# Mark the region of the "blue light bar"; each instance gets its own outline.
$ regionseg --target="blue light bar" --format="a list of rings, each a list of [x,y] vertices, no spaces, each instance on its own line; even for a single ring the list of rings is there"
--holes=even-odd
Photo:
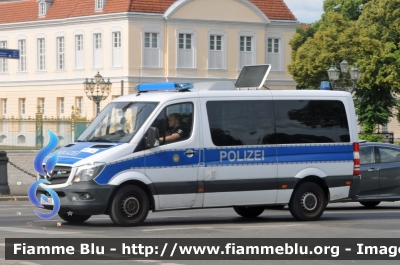
[[[145,83],[134,86],[136,87],[133,89],[139,92],[156,91],[168,91],[175,90],[182,91],[191,89],[194,87],[192,83],[181,83],[169,82],[166,82],[162,83]]]

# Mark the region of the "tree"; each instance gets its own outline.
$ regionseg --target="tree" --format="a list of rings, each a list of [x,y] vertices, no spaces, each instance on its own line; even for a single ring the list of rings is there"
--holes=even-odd
[[[359,117],[359,121],[365,125],[364,127],[369,129],[376,130],[377,125],[384,125],[388,123],[390,118],[394,116],[393,112],[400,109],[398,102],[392,95],[398,93],[400,88],[400,25],[400,0],[372,0],[363,6],[363,13],[358,20],[355,25],[359,32],[360,44],[357,51],[360,57],[358,64],[363,71],[362,78],[362,88],[356,92],[357,103],[357,113]]]
[[[363,6],[363,5],[369,1],[370,0],[325,0],[323,6],[323,10],[327,13],[331,11],[332,12],[337,12],[341,13],[344,17],[345,19],[354,21],[358,19],[362,12]]]
[[[292,62],[288,68],[294,79],[300,86],[313,89],[319,88],[321,81],[325,81],[328,79],[327,72],[327,67],[333,63],[343,60],[344,56],[348,61],[353,61],[356,56],[356,50],[352,40],[357,33],[352,25],[353,21],[346,20],[342,14],[335,12],[329,12],[324,15],[322,19],[313,29],[317,28],[312,37],[308,36],[306,40],[302,43],[305,36],[297,32],[290,42],[292,48]]]
[[[391,96],[400,91],[400,0],[324,0],[324,13],[320,21],[312,25],[313,34],[303,34],[299,30],[289,42],[292,48],[292,63],[289,67],[289,71],[300,87],[319,88],[320,82],[329,79],[326,72],[330,63],[339,62],[345,57],[347,61],[357,65],[362,72],[360,83],[355,95],[356,108],[360,123],[364,124],[368,129],[375,131],[378,125],[384,125],[388,123],[390,118],[394,116],[393,111],[399,108],[399,103]]]

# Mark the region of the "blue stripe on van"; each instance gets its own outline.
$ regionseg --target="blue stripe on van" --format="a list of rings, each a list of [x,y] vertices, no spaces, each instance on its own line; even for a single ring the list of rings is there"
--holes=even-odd
[[[239,148],[235,147],[229,148],[207,149],[205,151],[205,166],[241,165],[263,164],[278,163],[299,163],[322,162],[336,162],[353,161],[353,147],[350,143],[349,145],[303,145],[275,146],[264,146],[249,148]],[[277,158],[275,155],[276,152]]]
[[[270,146],[267,147],[263,146],[259,146],[257,147],[248,147],[244,148],[236,147],[232,147],[213,149],[205,149],[204,152],[205,166],[237,165],[260,164],[269,164],[276,163],[276,147]]]
[[[278,163],[292,163],[313,162],[346,161],[351,161],[354,159],[353,154],[353,144],[347,145],[326,145],[304,146],[281,146],[277,148]]]
[[[111,143],[89,142],[75,142],[70,144],[65,147],[60,148],[58,151],[58,159],[57,164],[63,164],[72,165],[80,160],[88,157],[94,155],[123,144],[124,143]],[[44,163],[50,158],[52,154],[50,154],[44,159]]]
[[[128,160],[115,162],[108,164],[101,174],[94,180],[100,184],[107,184],[112,177],[125,170],[137,168],[145,168],[150,170],[153,168],[194,167],[198,167],[202,163],[207,167],[239,165],[249,166],[254,164],[299,163],[338,162],[347,162],[353,160],[353,148],[352,144],[339,144],[335,145],[323,144],[321,145],[307,145],[259,146],[242,148],[238,147],[214,148],[208,148],[203,151],[192,149],[199,153],[190,158],[183,154],[187,151],[187,149],[177,150],[165,150],[164,152],[154,153],[144,156],[133,158]]]
[[[145,163],[145,159],[144,156],[140,156],[133,159],[126,160],[119,162],[108,164],[106,166],[99,176],[98,176],[93,180],[99,184],[107,184],[113,177],[119,173],[129,169],[132,168],[144,168]]]

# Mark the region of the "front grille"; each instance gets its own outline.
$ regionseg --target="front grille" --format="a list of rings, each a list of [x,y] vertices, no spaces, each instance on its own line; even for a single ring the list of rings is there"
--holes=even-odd
[[[55,167],[52,172],[51,177],[49,181],[51,182],[51,185],[63,183],[67,182],[71,172],[71,167],[65,166],[55,166]],[[44,179],[44,176],[41,176],[41,179]]]

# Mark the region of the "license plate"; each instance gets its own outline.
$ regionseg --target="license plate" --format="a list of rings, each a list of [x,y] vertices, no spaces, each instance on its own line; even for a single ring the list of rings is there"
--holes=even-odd
[[[41,199],[41,204],[44,205],[54,205],[53,198],[49,197],[51,198],[47,198],[47,201],[42,198]]]

